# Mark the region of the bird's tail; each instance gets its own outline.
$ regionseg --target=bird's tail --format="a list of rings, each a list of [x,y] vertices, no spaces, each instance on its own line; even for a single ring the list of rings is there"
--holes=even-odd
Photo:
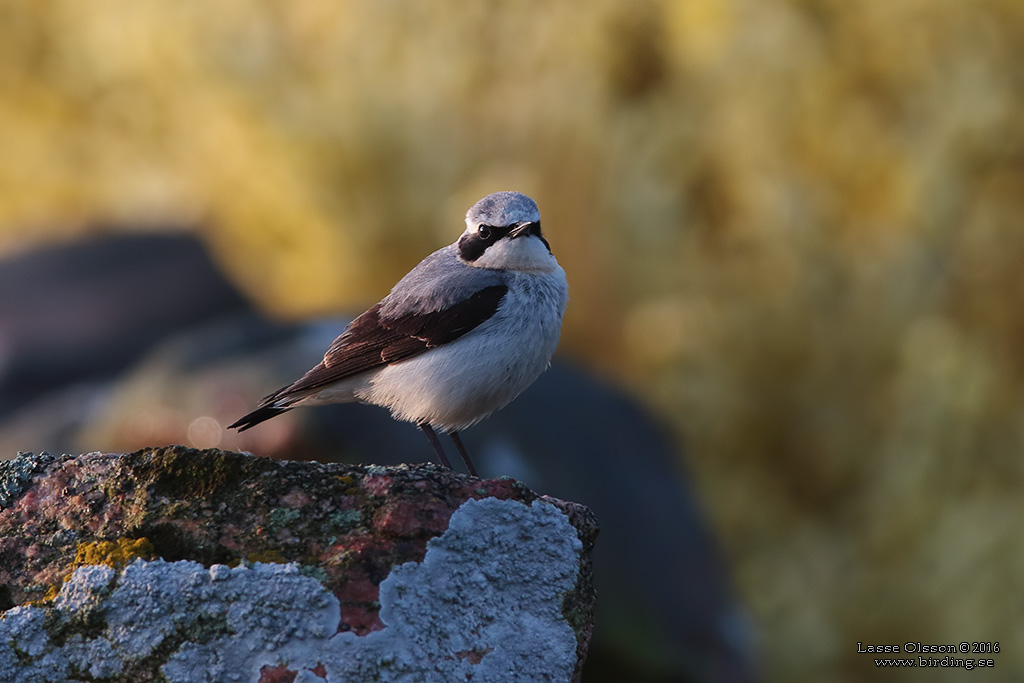
[[[245,430],[291,409],[290,407],[279,407],[271,405],[267,405],[259,408],[247,414],[228,427],[230,429],[236,429],[240,432]]]

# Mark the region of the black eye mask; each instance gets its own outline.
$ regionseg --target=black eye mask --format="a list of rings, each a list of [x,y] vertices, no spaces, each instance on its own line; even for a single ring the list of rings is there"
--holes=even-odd
[[[546,239],[542,236],[539,222],[525,224],[519,223],[506,226],[493,226],[485,224],[480,224],[475,232],[465,234],[458,240],[458,248],[462,259],[469,262],[477,260],[485,251],[488,247],[511,233],[514,238],[523,235],[534,235],[541,239],[550,253],[550,247]]]
[[[458,240],[458,249],[463,260],[471,262],[479,258],[489,246],[504,237],[516,227],[515,225],[500,227],[481,224],[475,232],[465,234]]]

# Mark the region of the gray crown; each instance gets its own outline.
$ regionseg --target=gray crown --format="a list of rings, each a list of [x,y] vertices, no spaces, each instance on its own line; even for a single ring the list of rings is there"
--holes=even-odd
[[[509,226],[521,222],[536,222],[540,220],[539,210],[534,200],[523,194],[511,191],[503,191],[490,194],[481,199],[467,211],[466,218],[471,225]]]

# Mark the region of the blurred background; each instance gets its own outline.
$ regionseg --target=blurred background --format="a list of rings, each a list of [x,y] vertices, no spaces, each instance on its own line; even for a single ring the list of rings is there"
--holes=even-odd
[[[537,199],[552,248],[569,275],[571,298],[558,357],[581,383],[597,383],[624,413],[639,404],[647,433],[663,439],[678,502],[694,519],[715,596],[740,622],[734,679],[863,681],[876,671],[856,643],[1000,641],[989,680],[1019,680],[1024,673],[1024,543],[1024,276],[1024,4],[1020,0],[845,2],[838,0],[679,0],[465,3],[54,0],[46,3],[0,2],[0,254],[9,264],[0,294],[0,438],[5,456],[42,448],[125,449],[168,441],[310,457],[294,440],[298,422],[230,436],[219,429],[318,357],[341,324],[308,322],[363,310],[426,254],[458,237],[465,209],[487,192],[515,188]],[[643,615],[604,635],[610,671],[644,671],[635,680],[724,680],[726,675],[680,663],[640,625]],[[679,592],[676,570],[655,565],[678,520],[655,512],[645,518],[648,557],[620,553],[621,563],[653,563],[654,589]],[[226,349],[256,340],[248,356],[194,363],[187,344],[213,338]],[[169,346],[158,343],[186,324],[208,323],[222,313],[237,316],[233,327]],[[631,462],[649,457],[625,437],[610,477],[629,481]],[[903,672],[901,680],[961,680],[962,668]],[[269,369],[283,340],[305,350],[286,368]],[[119,348],[110,332],[141,326],[153,334]],[[643,494],[598,510],[603,526]],[[634,429],[598,412],[588,418],[624,433]],[[88,376],[57,394],[42,389]],[[110,304],[143,293],[142,303]]]

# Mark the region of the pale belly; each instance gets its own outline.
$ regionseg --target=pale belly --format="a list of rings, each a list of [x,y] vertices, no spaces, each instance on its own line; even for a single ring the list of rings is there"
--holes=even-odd
[[[384,368],[361,390],[355,392],[359,400],[390,408],[396,419],[418,422],[423,421],[444,430],[460,430],[472,425],[508,403],[534,382],[548,366],[558,341],[558,324],[544,326],[496,325],[488,329],[481,328],[460,339],[419,356]]]

